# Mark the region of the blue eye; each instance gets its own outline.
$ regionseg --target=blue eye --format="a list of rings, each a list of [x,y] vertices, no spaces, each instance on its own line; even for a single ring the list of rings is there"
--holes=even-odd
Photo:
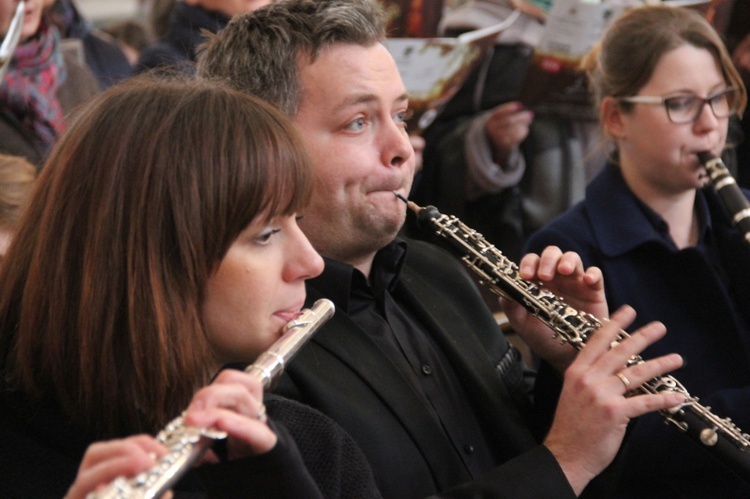
[[[346,129],[350,131],[356,131],[354,132],[360,131],[365,127],[366,121],[364,118],[358,118],[353,121],[346,126]]]

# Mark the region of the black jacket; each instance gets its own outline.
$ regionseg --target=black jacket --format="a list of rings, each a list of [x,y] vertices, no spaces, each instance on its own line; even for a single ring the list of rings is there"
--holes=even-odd
[[[546,447],[540,446],[527,424],[530,406],[527,396],[528,385],[518,359],[502,376],[497,367],[510,347],[469,276],[455,259],[436,247],[411,240],[398,284],[393,292],[395,299],[409,308],[431,333],[444,352],[463,383],[477,418],[498,466],[478,480],[472,481],[455,449],[440,426],[428,417],[420,401],[423,396],[415,392],[396,367],[365,332],[340,310],[316,334],[292,362],[277,389],[279,393],[317,408],[340,424],[354,439],[367,457],[381,492],[385,498],[425,497],[440,492],[445,496],[464,497],[573,497],[573,492],[556,461]],[[308,281],[308,306],[321,296],[315,282],[326,277],[325,271],[322,276]]]

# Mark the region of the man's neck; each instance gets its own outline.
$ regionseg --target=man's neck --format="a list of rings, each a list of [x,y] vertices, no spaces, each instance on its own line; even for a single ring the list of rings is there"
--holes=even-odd
[[[355,268],[361,272],[366,278],[369,283],[370,279],[370,274],[375,255],[374,254],[361,261],[357,262],[345,262],[351,264]]]

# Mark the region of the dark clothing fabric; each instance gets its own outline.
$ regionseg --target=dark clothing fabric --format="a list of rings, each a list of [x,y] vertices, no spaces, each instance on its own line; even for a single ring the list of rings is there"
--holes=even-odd
[[[493,466],[493,461],[473,412],[465,410],[469,402],[454,369],[427,330],[407,308],[400,305],[391,294],[398,282],[398,277],[406,252],[405,243],[389,245],[379,253],[377,261],[373,267],[371,287],[363,274],[349,265],[330,260],[326,263],[331,277],[327,283],[351,283],[350,286],[337,286],[338,292],[334,289],[326,290],[325,283],[321,283],[321,291],[328,295],[337,297],[336,303],[362,328],[392,361],[416,392],[423,395],[423,402],[435,424],[443,427],[448,437],[467,470],[475,477]]]
[[[100,30],[91,30],[81,37],[86,64],[96,77],[100,89],[105,89],[123,81],[133,74],[133,69],[125,55],[112,37]]]
[[[371,311],[377,309],[380,296],[409,317],[403,324],[390,317],[387,304],[384,315],[396,334],[427,336],[406,348],[414,351],[404,354],[376,336],[390,333],[388,326],[369,331],[356,320],[358,303],[364,299],[351,286],[362,288],[364,276],[342,263],[327,260],[323,275],[308,281],[308,306],[323,296],[335,302],[336,313],[301,350],[278,384],[277,392],[317,408],[340,424],[356,440],[372,467],[380,491],[385,498],[412,498],[438,494],[449,497],[574,497],[558,463],[526,424],[531,410],[528,373],[503,336],[470,277],[456,259],[430,244],[409,240],[407,253],[402,256],[402,242],[395,242],[377,254],[372,271]],[[422,370],[424,363],[408,363],[430,351],[439,351],[468,400],[463,412],[470,415],[463,429],[445,428],[456,423],[445,415],[451,402],[431,397],[429,385],[413,379],[431,375]],[[475,450],[471,445],[456,445],[463,430],[480,432],[490,456],[489,462],[477,461],[478,467],[466,464]],[[413,320],[419,327],[405,331]],[[378,275],[388,275],[386,287]],[[442,369],[439,364],[426,371]]]
[[[471,72],[466,82],[440,113],[437,119],[423,134],[426,142],[424,153],[424,167],[415,181],[409,198],[422,205],[434,205],[442,212],[454,215],[486,237],[511,259],[519,257],[524,239],[522,217],[521,192],[519,185],[512,185],[497,193],[486,194],[471,200],[467,199],[465,186],[467,182],[466,136],[473,119],[481,112],[517,98],[521,81],[531,58],[532,50],[528,45],[520,44],[497,45],[489,52],[485,61]],[[414,220],[409,218],[407,227],[412,235],[420,235],[420,230],[413,225]]]
[[[538,232],[530,240],[526,250],[537,253],[549,245],[557,245],[564,251],[576,251],[586,265],[601,267],[610,310],[625,304],[633,306],[638,314],[632,330],[654,320],[663,321],[668,331],[666,337],[642,352],[645,359],[677,351],[688,364],[673,374],[690,393],[722,417],[729,417],[746,431],[750,428],[750,310],[750,250],[724,213],[714,193],[708,190],[697,192],[695,208],[703,225],[702,237],[696,247],[678,250],[670,238],[665,221],[637,199],[626,185],[618,168],[610,163],[588,187],[585,200]],[[699,446],[673,427],[665,425],[661,415],[651,414],[638,419],[632,430],[620,488],[621,497],[750,497],[750,486],[729,472]],[[544,367],[540,372],[535,395],[540,403],[557,395],[553,386],[557,383]]]
[[[206,30],[212,33],[216,33],[225,27],[229,20],[224,14],[207,10],[199,6],[187,4],[183,2],[177,2],[172,12],[166,34],[157,42],[143,50],[136,65],[136,72],[143,72],[158,68],[167,69],[167,68],[190,73],[194,71],[193,64],[196,58],[196,48],[205,40],[201,32]]]
[[[176,497],[297,498],[335,497],[348,498],[374,498],[379,496],[372,475],[364,458],[350,438],[328,418],[310,408],[296,402],[269,395],[265,401],[272,426],[278,437],[277,446],[264,455],[216,464],[207,464],[188,472],[174,488]],[[0,474],[3,478],[0,495],[5,498],[62,498],[75,479],[79,464],[87,447],[92,441],[81,428],[72,426],[53,404],[39,404],[18,393],[2,393],[0,397]]]
[[[519,158],[506,165],[493,164],[494,171],[502,168],[507,178],[502,185],[488,186],[482,181],[480,195],[470,195],[472,163],[477,163],[476,156],[491,156],[491,144],[483,130],[490,111],[499,105],[518,100],[524,86],[524,79],[532,60],[533,49],[525,42],[496,44],[477,68],[472,71],[459,91],[441,111],[436,120],[425,132],[424,168],[415,182],[410,198],[421,205],[434,205],[444,213],[455,215],[486,238],[512,260],[518,261],[525,242],[530,234],[583,198],[586,182],[592,176],[588,170],[593,143],[598,135],[596,121],[586,113],[578,112],[574,117],[536,110],[528,135],[521,144]],[[411,220],[408,226],[409,234],[423,238]],[[476,136],[479,128],[482,136]]]
[[[115,40],[100,30],[94,29],[90,22],[83,18],[72,0],[57,0],[49,9],[47,13],[49,17],[58,28],[62,36],[67,39],[73,38],[81,40],[83,48],[86,65],[96,77],[100,89],[104,89],[121,81],[131,75],[132,69],[127,59]]]

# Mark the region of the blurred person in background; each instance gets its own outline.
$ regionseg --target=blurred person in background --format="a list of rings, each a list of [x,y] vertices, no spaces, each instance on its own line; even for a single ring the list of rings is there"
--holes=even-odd
[[[51,23],[56,26],[65,41],[80,40],[83,56],[83,61],[96,77],[100,90],[123,80],[132,74],[132,69],[124,53],[113,38],[101,30],[94,28],[91,22],[85,19],[72,0],[43,0],[44,8]]]
[[[135,66],[140,56],[141,52],[153,42],[153,37],[150,31],[142,24],[133,20],[125,20],[109,24],[101,29],[116,40],[131,66]]]
[[[192,73],[197,49],[204,39],[202,31],[206,30],[211,33],[215,33],[224,28],[232,16],[247,13],[268,4],[271,0],[185,0],[176,2],[171,10],[165,33],[158,41],[145,49],[141,54],[136,66],[136,72],[142,72],[157,68],[168,68],[183,72]]]
[[[20,216],[28,198],[36,176],[36,170],[34,166],[23,158],[15,156],[0,154],[0,259],[4,255],[14,233],[18,226]]]
[[[96,79],[86,67],[62,50],[60,34],[43,16],[43,0],[28,0],[25,4],[25,15],[19,43],[14,52],[3,80],[0,84],[0,152],[24,157],[39,169],[56,140],[65,128],[66,116],[75,106],[91,97],[98,91]],[[0,0],[0,35],[5,37],[18,4],[18,0]]]

